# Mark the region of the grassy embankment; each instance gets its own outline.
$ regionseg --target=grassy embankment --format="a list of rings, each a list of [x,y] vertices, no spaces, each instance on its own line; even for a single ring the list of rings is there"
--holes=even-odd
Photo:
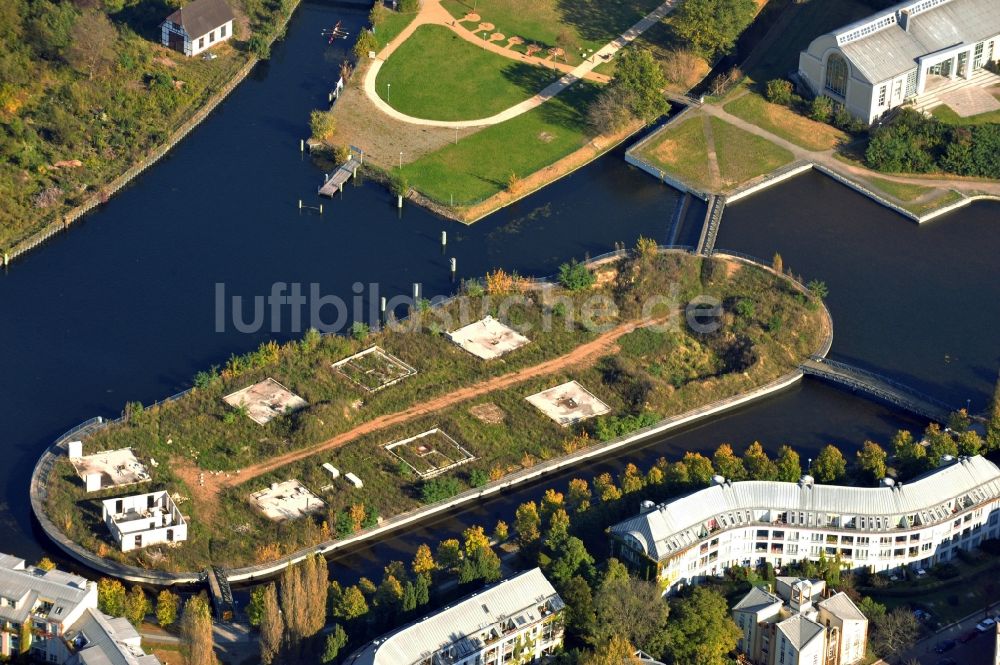
[[[416,333],[383,331],[362,341],[338,337],[310,338],[300,343],[268,347],[250,357],[231,361],[226,370],[179,401],[135,414],[127,424],[116,424],[85,440],[85,453],[131,445],[141,459],[157,458],[148,489],[167,489],[189,499],[180,505],[191,521],[190,540],[179,547],[123,555],[114,550],[100,521],[99,499],[122,492],[106,491],[87,496],[66,459],[58,461],[50,490],[49,515],[71,538],[107,557],[135,564],[174,570],[196,570],[212,561],[232,567],[261,562],[352,530],[345,517],[352,505],[385,517],[420,506],[425,485],[381,447],[385,444],[437,426],[447,431],[477,458],[440,478],[453,492],[569,452],[605,431],[619,431],[751,389],[784,374],[817,348],[824,333],[821,310],[780,279],[765,270],[677,254],[632,258],[604,269],[597,287],[582,293],[556,291],[574,305],[553,306],[537,291],[524,291],[526,301],[508,310],[509,323],[532,324],[531,343],[495,362],[484,362],[464,352],[442,336],[437,311],[423,313]],[[627,334],[605,355],[520,382],[357,437],[340,446],[309,455],[246,482],[235,472],[290,451],[306,449],[382,415],[396,412],[496,376],[562,356],[595,337],[595,330],[565,317],[596,293],[612,299],[619,311],[596,320],[611,327],[635,319],[649,296],[666,293],[664,284],[677,284],[679,305],[697,293],[715,294],[727,304],[724,325],[718,334],[696,335],[683,326],[663,334],[642,330]],[[298,478],[315,492],[330,482],[320,465],[325,462],[359,475],[366,485],[359,491],[341,481],[320,496],[328,506],[314,517],[276,524],[264,518],[250,503],[247,496],[276,480]],[[613,412],[602,420],[564,429],[534,409],[523,397],[574,378],[610,406]],[[270,375],[310,402],[308,408],[260,427],[224,404],[221,396]],[[367,394],[330,368],[330,364],[375,342],[419,370],[416,375],[377,393]],[[205,498],[192,481],[199,468],[207,475],[231,474],[220,494]],[[470,409],[492,403],[503,418],[489,423]],[[551,316],[555,324],[549,332],[539,330],[544,317]],[[483,301],[472,296],[474,313]]]

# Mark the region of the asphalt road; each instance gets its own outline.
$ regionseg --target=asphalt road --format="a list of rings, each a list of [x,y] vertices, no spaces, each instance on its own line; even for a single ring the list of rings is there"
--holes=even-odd
[[[918,662],[922,665],[935,665],[950,658],[958,665],[995,665],[994,655],[997,645],[998,637],[996,630],[979,633],[974,626],[984,617],[984,613],[980,611],[945,629],[919,642],[895,662],[905,663]],[[935,646],[945,640],[955,640],[974,632],[976,637],[964,643],[959,640],[955,647],[943,654],[937,654],[934,650]],[[1000,602],[992,606],[990,613],[994,616],[1000,606]]]

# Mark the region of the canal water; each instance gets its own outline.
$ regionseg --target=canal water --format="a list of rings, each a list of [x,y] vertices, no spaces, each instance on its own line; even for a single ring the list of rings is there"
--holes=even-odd
[[[367,182],[349,186],[343,198],[325,202],[323,217],[297,211],[299,198],[313,204],[322,173],[298,151],[310,109],[323,107],[345,51],[343,42],[329,47],[319,31],[341,19],[353,33],[364,17],[329,5],[304,3],[271,57],[166,159],[81,224],[15,263],[0,279],[1,423],[7,462],[0,470],[0,530],[6,537],[2,549],[32,559],[52,551],[31,520],[27,480],[38,455],[58,434],[92,415],[117,416],[126,401],[151,402],[188,387],[195,372],[271,339],[297,338],[286,324],[247,335],[228,325],[218,333],[214,300],[218,283],[232,295],[267,296],[275,282],[318,284],[322,293],[351,298],[353,283],[378,284],[382,295],[408,294],[416,281],[427,297],[452,291],[447,259],[456,257],[459,276],[477,276],[498,267],[528,275],[549,274],[568,258],[599,254],[643,235],[664,241],[679,195],[624,163],[619,152],[606,157],[513,206],[469,227],[447,222],[410,205],[399,214],[385,189]],[[920,228],[823,177],[809,174],[727,209],[718,245],[768,258],[777,250],[798,274],[827,281],[835,326],[834,356],[899,377],[941,398],[983,408],[999,362],[998,205],[979,205]],[[633,461],[641,466],[691,450],[709,452],[723,441],[740,448],[757,439],[772,450],[787,442],[807,458],[828,442],[849,450],[869,438],[885,442],[898,427],[922,428],[924,423],[898,411],[808,379],[784,393],[610,458],[595,462],[333,558],[330,565],[338,578],[377,577],[387,560],[409,557],[418,543],[451,537],[468,525],[510,520],[516,505],[576,476],[587,478]],[[447,252],[440,250],[440,231],[448,231]]]

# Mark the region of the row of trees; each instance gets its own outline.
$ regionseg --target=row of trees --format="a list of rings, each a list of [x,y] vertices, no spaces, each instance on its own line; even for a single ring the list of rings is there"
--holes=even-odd
[[[142,588],[136,584],[127,591],[124,585],[117,579],[101,578],[98,582],[98,607],[104,613],[114,617],[124,617],[135,626],[140,625],[144,619],[155,608]],[[180,606],[180,597],[165,588],[156,596],[155,611],[157,622],[161,627],[168,628],[176,623]]]

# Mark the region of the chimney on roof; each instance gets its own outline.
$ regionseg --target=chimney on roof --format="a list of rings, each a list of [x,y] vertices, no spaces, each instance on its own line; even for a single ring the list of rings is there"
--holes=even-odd
[[[909,26],[910,12],[909,8],[905,8],[899,11],[898,18],[898,23],[904,31],[909,32],[908,27]]]
[[[810,487],[814,485],[814,478],[810,475],[806,474],[800,478],[799,485],[803,487],[809,486]]]
[[[640,504],[640,515],[646,514],[652,512],[656,507],[654,502],[649,500],[643,500]]]
[[[895,479],[888,477],[886,477],[881,480],[881,486],[890,488],[895,485]]]
[[[725,485],[726,481],[725,477],[721,475],[716,475],[712,477],[712,485]]]
[[[941,467],[949,466],[951,464],[956,460],[953,456],[945,454],[941,456],[938,466]]]

